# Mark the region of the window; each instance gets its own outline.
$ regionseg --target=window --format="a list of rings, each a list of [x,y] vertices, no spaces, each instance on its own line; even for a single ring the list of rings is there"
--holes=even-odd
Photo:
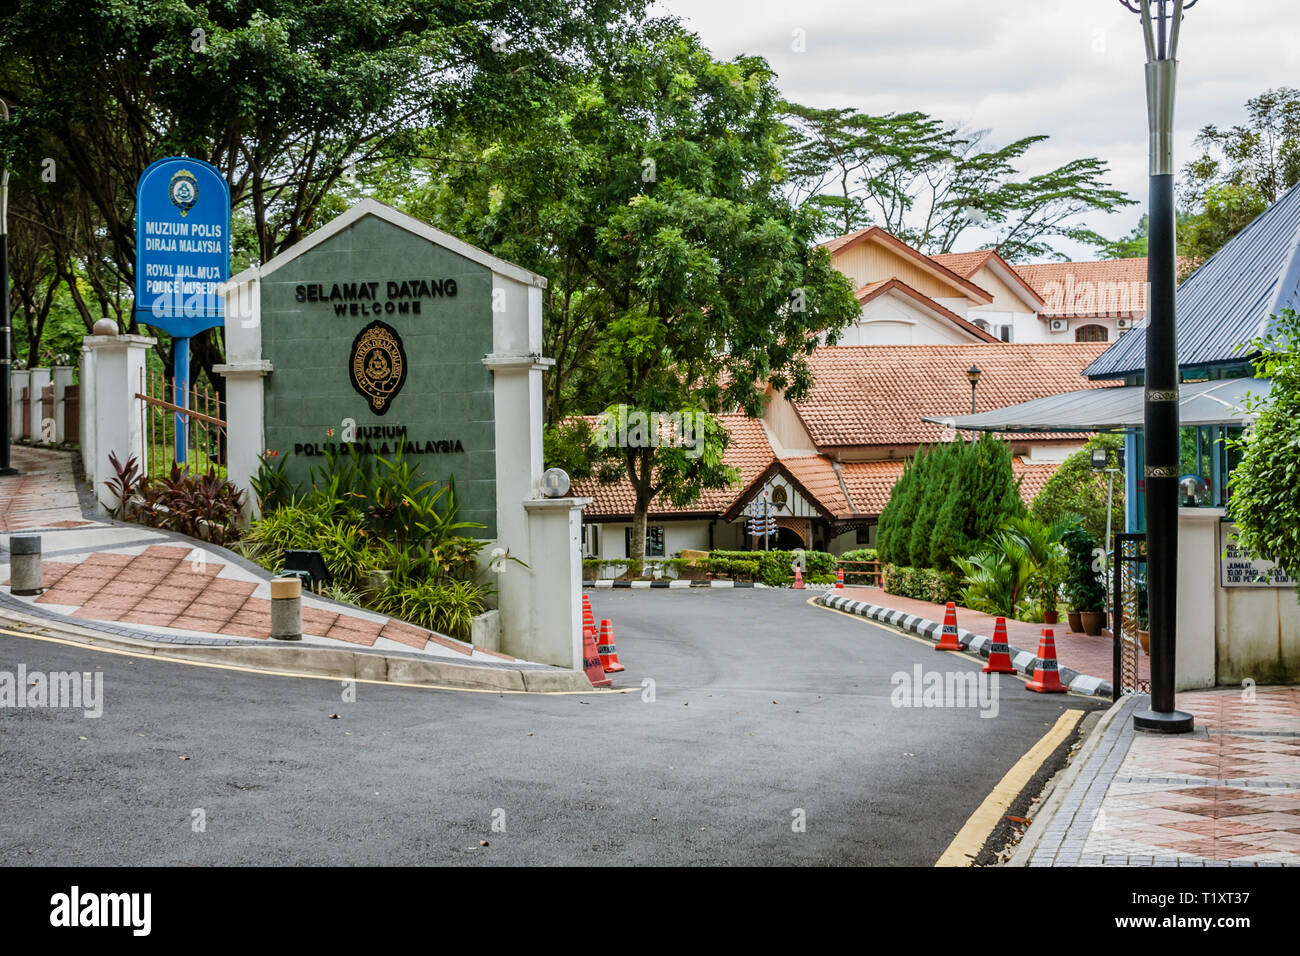
[[[588,524],[582,525],[582,549],[584,556],[593,557],[598,557],[600,553],[599,540],[599,533],[600,529],[598,525]]]
[[[1106,327],[1094,324],[1080,326],[1076,331],[1076,342],[1108,342],[1108,333]]]
[[[1004,325],[999,327],[998,334],[1002,342],[1010,343],[1012,340],[1012,327],[1010,326]]]
[[[646,533],[645,557],[665,557],[665,538],[663,526],[647,526]],[[632,551],[631,542],[632,528],[625,528],[625,554],[630,556]]]

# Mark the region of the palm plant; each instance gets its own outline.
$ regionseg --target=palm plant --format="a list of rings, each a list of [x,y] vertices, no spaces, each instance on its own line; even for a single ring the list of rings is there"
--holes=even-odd
[[[1071,517],[1059,517],[1050,523],[1045,523],[1028,516],[1011,518],[1003,524],[1004,531],[1014,537],[1022,547],[1034,569],[1034,585],[1040,596],[1042,612],[1046,615],[1056,609],[1057,596],[1065,573],[1067,556],[1062,540],[1064,536],[1077,522]]]
[[[963,605],[982,612],[1014,617],[1035,580],[1036,568],[1031,554],[1019,538],[1009,531],[1002,531],[993,537],[986,548],[968,557],[954,559],[965,581],[961,596]]]

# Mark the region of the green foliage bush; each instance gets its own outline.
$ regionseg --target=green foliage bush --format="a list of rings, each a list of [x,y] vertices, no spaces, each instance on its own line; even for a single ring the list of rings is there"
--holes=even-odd
[[[773,587],[783,586],[792,580],[796,552],[785,550],[757,551],[728,551],[716,550],[710,553],[710,565],[716,567],[717,560],[755,563],[758,569],[753,578]],[[804,550],[797,553],[802,555],[804,576],[834,574],[835,557],[827,552]]]
[[[879,583],[879,574],[874,574],[867,568],[855,568],[851,566],[845,566],[845,583],[849,585],[867,585]],[[849,551],[840,556],[840,561],[847,562],[879,562],[878,554],[875,548],[864,548]]]
[[[1104,472],[1094,471],[1091,465],[1091,450],[1099,447],[1107,450],[1109,467],[1116,467],[1118,453],[1123,447],[1123,436],[1101,434],[1090,439],[1084,449],[1068,457],[1044,485],[1032,503],[1031,512],[1034,518],[1047,524],[1076,515],[1087,531],[1099,540],[1104,539],[1106,528],[1106,503],[1109,487],[1109,476]],[[1113,531],[1122,531],[1124,527],[1124,482],[1122,474],[1115,474],[1111,527]]]
[[[310,491],[290,487],[283,474],[284,458],[265,455],[254,485],[263,509],[263,517],[252,524],[241,545],[245,555],[275,573],[282,569],[287,550],[318,550],[332,577],[331,594],[365,594],[362,579],[368,571],[389,571],[387,583],[370,605],[373,609],[458,638],[468,638],[471,618],[482,612],[492,589],[474,581],[479,572],[479,555],[486,542],[456,532],[482,526],[458,521],[453,481],[439,487],[422,479],[400,455],[372,460],[359,455],[349,446],[345,453],[327,452],[324,465],[314,469]]]
[[[932,603],[941,604],[956,600],[960,587],[960,580],[956,574],[927,568],[917,568],[890,564],[884,567],[884,589],[887,593]]]
[[[1094,569],[1095,554],[1099,540],[1082,527],[1074,527],[1061,537],[1067,553],[1064,581],[1064,588],[1069,611],[1100,611],[1104,609],[1107,595],[1107,590],[1099,575]]]
[[[1246,404],[1256,418],[1254,426],[1228,447],[1243,456],[1229,478],[1229,512],[1238,525],[1239,543],[1257,556],[1270,558],[1288,575],[1300,576],[1300,315],[1286,309],[1278,321],[1277,332],[1254,342],[1244,351],[1261,353],[1254,363],[1257,377],[1272,379],[1271,393],[1266,400],[1252,399]]]

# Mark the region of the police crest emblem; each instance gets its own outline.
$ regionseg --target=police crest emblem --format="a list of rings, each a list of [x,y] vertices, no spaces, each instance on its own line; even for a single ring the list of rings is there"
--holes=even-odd
[[[180,211],[182,217],[186,216],[188,212],[197,202],[198,194],[197,179],[188,169],[180,169],[172,176],[168,186],[168,195],[170,200]]]
[[[381,321],[374,321],[361,330],[354,340],[350,363],[350,377],[354,389],[366,399],[372,412],[383,416],[391,406],[391,401],[401,389],[406,378],[407,364],[403,344],[396,330]]]

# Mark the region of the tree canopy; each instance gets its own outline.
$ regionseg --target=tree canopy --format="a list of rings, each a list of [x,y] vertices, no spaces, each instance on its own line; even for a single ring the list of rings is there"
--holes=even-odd
[[[792,174],[798,199],[818,214],[822,233],[846,233],[877,224],[927,254],[952,252],[967,231],[978,228],[993,232],[995,237],[988,245],[1009,261],[1066,257],[1052,244],[1062,238],[1100,247],[1107,240],[1079,223],[1080,216],[1092,212],[1110,212],[1135,202],[1107,183],[1108,165],[1096,158],[1078,158],[1045,173],[1026,175],[1020,168],[1026,152],[1049,137],[1035,134],[997,147],[989,142],[990,130],[967,130],[917,111],[876,116],[849,109],[816,109],[788,103]]]

